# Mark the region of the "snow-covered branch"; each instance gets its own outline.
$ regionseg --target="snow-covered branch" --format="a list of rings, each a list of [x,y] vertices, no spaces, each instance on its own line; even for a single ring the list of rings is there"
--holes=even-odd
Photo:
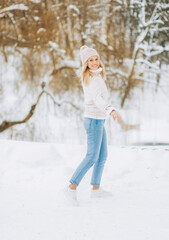
[[[157,84],[156,81],[155,81],[141,77],[135,77],[134,79],[138,81],[140,81],[152,84],[152,85],[156,85]],[[169,87],[169,84],[159,84],[158,86],[162,88],[163,87]]]
[[[73,6],[72,4],[68,6],[68,10],[73,10],[78,14],[80,14],[80,12],[78,8],[74,5]]]
[[[159,19],[160,20],[155,20],[151,21],[151,20],[144,24],[143,27],[149,27],[150,25],[159,24],[164,24],[164,21],[163,21]]]
[[[28,9],[28,7],[23,4],[14,4],[10,6],[2,9],[0,9],[0,14],[4,14],[3,13],[15,10],[27,11]]]
[[[119,76],[127,79],[128,75],[128,74],[125,73],[119,69],[120,70],[113,70],[113,68],[111,68],[107,67],[106,70],[106,71],[111,73],[111,75],[115,75],[113,76],[119,75]]]
[[[143,59],[137,59],[136,62],[139,63],[143,63],[148,66],[154,69],[158,69],[156,70],[160,69],[154,64],[145,59],[141,58]]]

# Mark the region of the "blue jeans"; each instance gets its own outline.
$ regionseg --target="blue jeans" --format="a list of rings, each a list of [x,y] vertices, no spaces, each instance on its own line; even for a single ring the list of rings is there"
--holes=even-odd
[[[107,144],[106,133],[104,125],[105,120],[104,119],[100,119],[84,118],[84,125],[87,135],[87,153],[85,157],[76,170],[71,179],[70,182],[73,183],[78,186],[80,182],[88,170],[94,165],[91,182],[91,185],[99,186],[100,184],[101,179],[105,162],[107,158]]]

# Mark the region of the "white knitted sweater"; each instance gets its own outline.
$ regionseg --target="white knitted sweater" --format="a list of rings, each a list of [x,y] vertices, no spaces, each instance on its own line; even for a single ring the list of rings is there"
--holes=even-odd
[[[84,107],[85,105],[84,117],[98,119],[104,119],[108,117],[112,110],[115,110],[115,108],[111,106],[107,102],[108,95],[107,88],[105,82],[101,76],[100,74],[102,70],[102,68],[101,67],[96,70],[89,70],[93,73],[93,77],[90,77],[89,84],[88,86],[82,85],[83,86],[84,96]]]

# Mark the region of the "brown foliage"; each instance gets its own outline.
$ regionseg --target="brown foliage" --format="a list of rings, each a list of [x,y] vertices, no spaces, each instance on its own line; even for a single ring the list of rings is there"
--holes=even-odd
[[[52,78],[49,84],[49,86],[52,90],[54,94],[61,94],[61,96],[64,92],[69,91],[73,92],[73,91],[81,86],[79,80],[76,73],[74,69],[69,67],[62,67],[52,72]]]

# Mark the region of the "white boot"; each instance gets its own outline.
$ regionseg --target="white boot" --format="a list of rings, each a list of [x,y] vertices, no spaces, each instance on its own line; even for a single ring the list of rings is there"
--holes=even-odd
[[[103,198],[112,197],[112,193],[104,190],[101,188],[99,188],[95,190],[92,189],[91,192],[91,198]]]
[[[71,205],[76,206],[78,206],[77,195],[77,190],[74,190],[72,189],[68,186],[65,190],[64,192],[66,197],[69,201],[71,204]]]

